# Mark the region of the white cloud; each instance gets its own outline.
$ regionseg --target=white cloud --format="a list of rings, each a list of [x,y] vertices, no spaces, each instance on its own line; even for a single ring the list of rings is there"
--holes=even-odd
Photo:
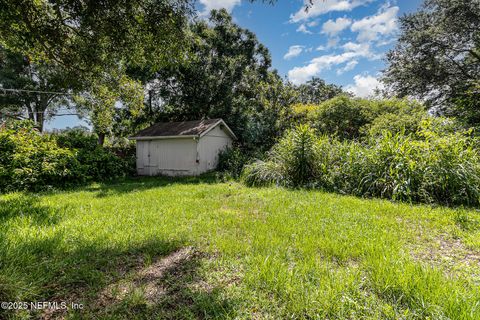
[[[203,11],[200,13],[203,15],[207,15],[209,14],[211,10],[224,8],[230,13],[233,9],[233,8],[241,3],[241,0],[199,0],[199,1],[204,7]]]
[[[369,75],[365,76],[360,75],[356,75],[354,78],[354,84],[350,84],[345,87],[346,91],[350,92],[356,96],[361,97],[366,97],[371,96],[375,93],[375,89],[383,89],[383,84],[374,77]]]
[[[342,31],[350,26],[352,22],[351,20],[345,17],[341,17],[334,20],[329,20],[322,25],[322,34],[326,34],[330,37],[336,36],[338,34]]]
[[[294,84],[299,84],[304,83],[310,79],[312,77],[316,75],[320,72],[320,66],[315,63],[311,63],[306,66],[302,67],[296,67],[292,69],[288,72],[288,77],[290,81]]]
[[[387,6],[383,6],[377,13],[376,15],[365,17],[363,19],[355,21],[351,26],[351,31],[358,32],[357,41],[361,42],[378,40],[380,36],[384,36],[389,35],[395,32],[398,28],[397,19],[397,15],[400,8],[396,6],[392,7]]]
[[[297,32],[301,32],[307,34],[312,34],[312,32],[307,29],[306,25],[302,23],[296,30]]]
[[[312,28],[317,26],[319,25],[319,21],[317,20],[313,20],[313,21],[302,23],[299,26],[296,30],[297,32],[301,32],[307,34],[312,34],[314,33],[307,28]]]
[[[374,54],[370,49],[370,44],[364,43],[357,44],[357,43],[350,42],[342,46],[344,52],[340,54],[333,54],[323,55],[313,59],[306,65],[301,67],[295,67],[288,72],[288,77],[291,82],[295,84],[304,83],[312,77],[318,75],[321,71],[330,69],[334,66],[345,64],[344,68],[354,68],[358,62],[358,58],[366,58],[371,60],[378,59],[379,55]],[[351,62],[352,61],[357,61],[357,63]]]
[[[288,72],[288,78],[292,83],[297,84],[304,83],[312,77],[319,74],[322,70],[329,69],[334,65],[339,65],[347,62],[353,58],[355,54],[351,52],[347,52],[342,54],[336,55],[331,54],[322,56],[315,58],[309,62],[306,66],[300,67],[296,67],[292,69]]]
[[[329,38],[327,42],[327,48],[332,48],[337,47],[338,43],[340,42],[340,38],[338,37],[332,37],[334,38]]]
[[[336,73],[338,74],[336,75],[340,75],[346,72],[353,70],[358,63],[358,61],[356,60],[352,60],[348,62],[343,68],[337,69]]]
[[[292,45],[294,46],[290,46],[288,51],[284,56],[283,58],[286,60],[296,57],[301,54],[304,49],[304,46],[298,45]]]
[[[327,48],[325,46],[321,45],[319,46],[314,50],[319,51],[325,51]]]
[[[306,11],[304,6],[310,4],[310,0],[304,0],[304,3],[300,9],[295,13],[290,16],[290,21],[295,23],[310,19],[332,11],[350,11],[355,8],[362,5],[363,5],[376,0],[326,0],[320,1],[318,0],[314,1],[312,6]]]

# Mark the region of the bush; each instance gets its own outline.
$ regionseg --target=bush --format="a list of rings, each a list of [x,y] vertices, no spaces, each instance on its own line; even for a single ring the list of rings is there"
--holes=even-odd
[[[284,167],[282,167],[283,163],[274,161],[267,161],[257,160],[252,164],[245,166],[243,173],[241,177],[244,183],[250,186],[255,186],[284,185],[286,177]]]
[[[75,156],[75,152],[71,150],[59,147],[54,139],[50,136],[46,135],[42,135],[31,126],[24,126],[18,130],[18,125],[12,125],[0,130],[0,191],[7,191],[31,189],[41,189],[50,186],[66,186],[76,181],[83,182],[82,177],[77,177],[76,173],[79,169],[80,165]]]
[[[100,181],[109,180],[134,174],[135,162],[135,146],[126,141],[118,141],[113,145],[103,147],[98,144],[98,137],[84,128],[73,128],[54,135],[59,146],[77,151],[76,152],[76,157],[81,166],[81,170],[77,174],[87,181]]]
[[[414,133],[419,129],[422,120],[429,117],[424,107],[417,102],[404,99],[390,99],[372,100],[353,98],[345,95],[341,95],[324,102],[318,105],[304,104],[295,104],[290,107],[289,118],[283,119],[292,125],[307,124],[315,128],[318,133],[334,136],[342,140],[360,140],[370,136],[379,136],[385,129],[395,133],[399,132]]]
[[[249,162],[252,158],[238,146],[234,146],[226,149],[219,153],[219,159],[217,169],[220,172],[228,174],[234,178],[238,178],[243,170],[245,164]]]
[[[365,109],[368,114],[370,119],[369,123],[360,129],[363,136],[377,137],[386,131],[393,133],[414,134],[420,129],[422,120],[431,118],[422,105],[414,101],[395,99],[387,99],[383,100],[364,100]]]
[[[0,192],[19,190],[38,190],[53,187],[64,187],[84,183],[88,181],[103,181],[125,176],[133,172],[133,167],[131,159],[122,159],[110,151],[97,145],[96,138],[88,133],[79,131],[70,131],[57,135],[41,134],[30,125],[22,122],[11,123],[0,131]]]
[[[340,139],[355,139],[360,137],[361,128],[369,123],[371,120],[364,104],[361,99],[356,99],[342,95],[326,101],[320,104],[314,117],[313,125],[319,132],[336,136]]]
[[[295,186],[300,186],[309,184],[313,179],[315,175],[315,135],[313,130],[307,125],[299,125],[296,129],[291,131],[287,134],[286,138],[281,140],[271,151],[271,157],[278,163],[283,163],[284,172],[284,179],[288,179],[288,184]]]
[[[249,185],[265,185],[273,183],[289,187],[314,187],[336,192],[361,196],[371,196],[406,201],[432,203],[476,205],[480,204],[480,158],[475,147],[476,141],[470,136],[470,132],[447,133],[438,131],[434,121],[427,120],[422,122],[421,127],[416,134],[393,133],[386,131],[378,137],[372,137],[364,143],[352,141],[341,141],[324,136],[316,137],[311,136],[311,129],[300,127],[288,133],[272,150],[266,162],[257,162],[247,166],[243,173],[243,181]],[[303,147],[304,141],[309,141],[309,146]]]
[[[86,128],[80,127],[76,127],[76,128],[64,130],[61,133],[55,134],[55,137],[58,145],[63,148],[74,149],[94,150],[98,145],[98,140],[97,136],[89,132]]]

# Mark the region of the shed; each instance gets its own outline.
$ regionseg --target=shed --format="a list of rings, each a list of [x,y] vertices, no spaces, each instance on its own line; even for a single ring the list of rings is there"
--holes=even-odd
[[[151,175],[185,176],[197,175],[216,168],[218,161],[218,156],[221,151],[232,145],[233,140],[237,137],[222,119],[207,119],[193,121],[157,123],[139,132],[129,139],[136,140],[136,165],[138,175]]]

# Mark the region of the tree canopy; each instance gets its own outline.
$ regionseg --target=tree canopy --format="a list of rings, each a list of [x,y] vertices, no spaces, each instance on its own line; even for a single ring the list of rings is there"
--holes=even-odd
[[[400,96],[410,96],[422,98],[429,105],[439,111],[452,113],[458,115],[461,110],[468,112],[462,115],[469,117],[473,111],[479,113],[480,59],[480,0],[426,0],[418,12],[406,15],[400,19],[401,31],[397,46],[387,54],[388,65],[383,79],[391,90]]]
[[[185,41],[184,27],[193,11],[191,0],[145,0],[123,1],[110,0],[100,1],[85,1],[63,0],[55,1],[15,0],[11,1],[0,0],[0,43],[8,48],[21,52],[32,60],[53,61],[61,65],[69,71],[83,77],[114,68],[120,63],[131,65],[149,64],[155,66],[172,63],[182,58]]]
[[[312,79],[303,84],[297,85],[297,102],[304,104],[318,104],[322,102],[332,98],[344,92],[343,91],[340,86],[335,85],[331,84],[326,84],[324,80],[317,77],[313,77]]]
[[[260,43],[251,31],[241,28],[232,21],[232,17],[224,10],[213,10],[208,21],[199,20],[192,23],[190,29],[192,36],[189,61],[165,67],[158,71],[148,85],[150,97],[146,114],[149,121],[162,120],[186,120],[222,117],[231,127],[244,140],[251,119],[263,111],[263,106],[257,98],[261,91],[261,86],[273,79],[270,75],[271,59],[267,48]]]
[[[124,105],[132,105],[128,101],[135,100],[136,107],[143,99],[143,88],[137,85],[127,70],[133,68],[141,68],[155,70],[170,64],[175,64],[187,57],[187,45],[189,41],[186,29],[189,19],[193,14],[193,3],[189,0],[79,1],[66,0],[52,1],[43,0],[11,1],[0,0],[0,45],[3,51],[1,64],[0,84],[5,88],[64,92],[71,102],[75,102],[84,112],[88,111],[95,129],[101,129],[101,135],[111,127],[112,110],[118,101],[122,101]],[[19,92],[16,96],[10,95],[4,98],[1,111],[3,115],[27,110],[30,118],[36,122],[38,127],[42,128],[47,109],[60,97],[45,92],[31,93]],[[125,88],[132,96],[125,97]]]

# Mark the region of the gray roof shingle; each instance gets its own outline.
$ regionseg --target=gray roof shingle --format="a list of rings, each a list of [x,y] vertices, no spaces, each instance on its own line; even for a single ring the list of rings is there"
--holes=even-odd
[[[219,118],[215,119],[209,119],[189,121],[177,122],[167,122],[157,123],[147,128],[136,133],[132,138],[147,137],[160,137],[183,136],[195,136],[200,135],[214,125],[223,120]]]

